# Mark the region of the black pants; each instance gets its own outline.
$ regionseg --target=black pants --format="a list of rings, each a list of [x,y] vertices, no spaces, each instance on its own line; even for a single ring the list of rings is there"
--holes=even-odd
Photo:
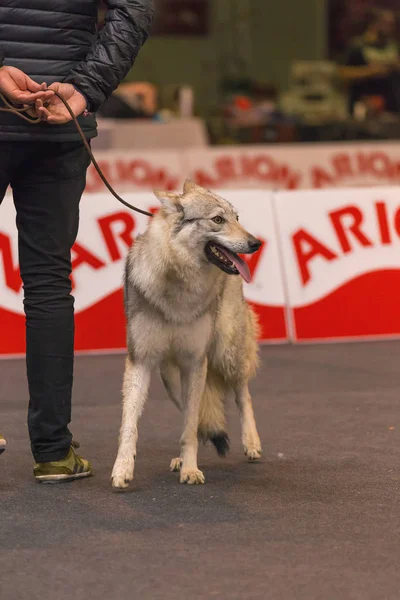
[[[71,292],[71,263],[70,250],[77,236],[79,217],[79,202],[85,186],[86,172],[89,162],[84,146],[78,143],[40,142],[0,142],[0,203],[8,186],[12,187],[17,216],[18,241],[20,269],[24,287],[24,308],[26,316],[26,359],[29,393],[28,423],[32,452],[37,462],[61,460],[67,454],[72,437],[68,428],[71,418],[71,397],[73,380],[74,302]]]

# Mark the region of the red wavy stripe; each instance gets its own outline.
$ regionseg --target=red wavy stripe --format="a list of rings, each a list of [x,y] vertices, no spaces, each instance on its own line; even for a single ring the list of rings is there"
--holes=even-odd
[[[272,306],[260,305],[255,303],[249,302],[257,314],[258,316],[261,329],[260,341],[277,340],[286,340],[288,336],[285,317],[285,308],[281,306]]]
[[[400,335],[400,270],[381,270],[362,275],[346,283],[321,300],[304,307],[293,309],[297,339],[302,340],[383,335]]]
[[[123,290],[119,290],[94,305],[75,315],[76,332],[75,339],[75,346],[77,350],[102,350],[126,348],[125,319],[123,309]],[[25,318],[0,308],[0,355],[13,354],[20,354],[25,352]],[[262,331],[261,340],[276,340],[287,339],[284,310],[282,307],[271,307],[252,304],[259,317]]]
[[[76,332],[75,335],[75,349],[80,350],[117,349],[126,347],[125,318],[124,314],[123,293],[122,288],[102,300],[96,304],[76,314],[75,319]]]
[[[10,312],[4,309],[0,308],[0,355],[15,354],[20,354],[25,352],[25,317],[21,315]]]

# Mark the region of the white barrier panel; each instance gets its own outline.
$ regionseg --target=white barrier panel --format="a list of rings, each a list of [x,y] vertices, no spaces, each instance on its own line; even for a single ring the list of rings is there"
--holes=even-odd
[[[81,203],[81,220],[78,238],[73,250],[73,291],[75,298],[76,322],[76,349],[81,350],[95,350],[118,349],[125,347],[125,320],[123,312],[122,280],[124,263],[127,252],[136,235],[144,231],[149,217],[129,211],[117,203],[109,193],[101,194],[85,194]],[[230,191],[223,195],[235,204],[240,213],[242,224],[264,242],[262,249],[248,260],[253,279],[251,284],[245,284],[245,295],[259,315],[262,330],[261,341],[283,341],[287,339],[284,296],[272,210],[272,195],[257,191],[244,192]],[[24,337],[23,294],[17,261],[17,237],[15,227],[15,213],[11,198],[6,198],[1,208],[0,245],[0,355],[23,353],[25,348]],[[127,201],[149,211],[156,211],[159,203],[151,193],[124,195]]]
[[[284,263],[284,271],[295,340],[326,340],[400,335],[400,188],[353,189],[313,191],[281,192],[274,195]]]

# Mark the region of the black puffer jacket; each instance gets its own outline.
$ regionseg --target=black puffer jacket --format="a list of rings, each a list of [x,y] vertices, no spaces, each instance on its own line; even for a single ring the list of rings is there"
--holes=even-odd
[[[108,11],[103,29],[97,35],[97,19],[99,0],[0,0],[0,51],[4,59],[4,64],[19,68],[36,81],[50,84],[57,81],[72,82],[85,96],[89,104],[88,110],[95,112],[119,84],[130,70],[141,47],[148,37],[154,11],[154,0],[107,0]],[[74,141],[80,139],[72,123],[51,126],[47,124],[31,125],[15,116],[0,112],[0,140],[27,140]],[[87,138],[96,136],[96,123],[94,115],[79,118]]]

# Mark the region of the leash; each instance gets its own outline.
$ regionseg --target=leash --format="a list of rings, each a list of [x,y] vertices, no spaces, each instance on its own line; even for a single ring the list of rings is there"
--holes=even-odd
[[[93,164],[99,176],[112,195],[121,203],[130,209],[137,212],[153,218],[153,214],[132,205],[127,202],[116,193],[105,177],[94,156],[90,146],[85,136],[77,119],[68,103],[61,94],[54,90],[52,90],[57,97],[61,100],[71,117]],[[0,93],[0,99],[7,108],[0,108],[0,112],[7,112],[15,115],[32,124],[38,124],[42,122],[40,118],[36,118],[25,115],[29,109],[23,107],[19,108],[11,103]]]

